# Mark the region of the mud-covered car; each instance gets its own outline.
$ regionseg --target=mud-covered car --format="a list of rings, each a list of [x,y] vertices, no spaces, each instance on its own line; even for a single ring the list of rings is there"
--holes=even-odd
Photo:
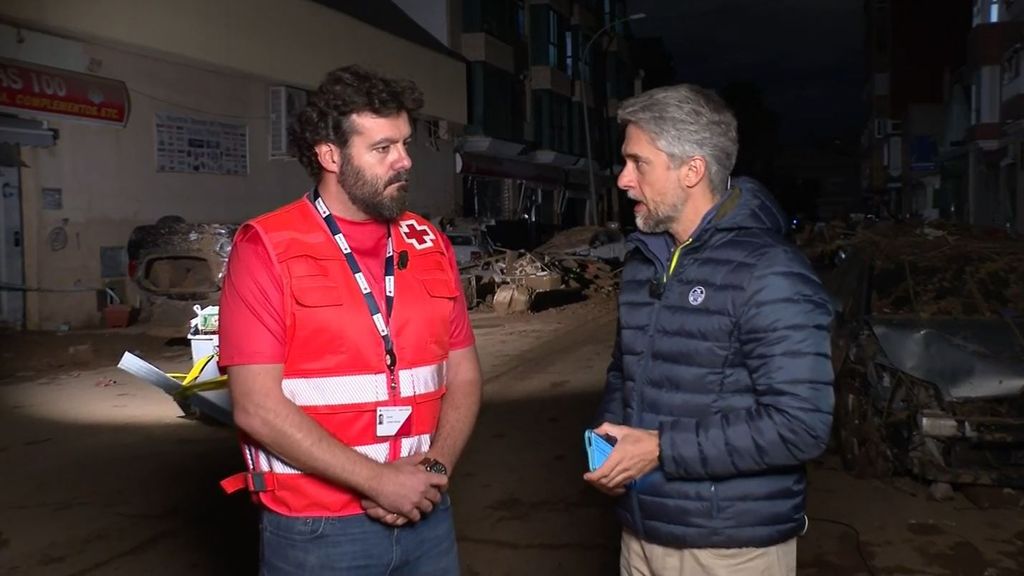
[[[828,282],[837,298],[838,311],[833,336],[833,361],[837,370],[835,431],[845,467],[865,477],[907,473],[930,482],[1024,487],[1024,318],[1024,244],[999,232],[981,234],[963,229],[910,228],[893,225],[866,230],[848,244]]]
[[[177,217],[163,217],[154,224],[136,227],[131,233],[127,245],[130,278],[140,289],[149,294],[176,300],[200,300],[212,297],[220,291],[226,264],[238,225],[230,224],[194,224]]]

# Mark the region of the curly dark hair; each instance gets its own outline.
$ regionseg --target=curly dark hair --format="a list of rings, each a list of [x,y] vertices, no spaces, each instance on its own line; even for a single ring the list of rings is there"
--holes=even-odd
[[[349,65],[329,72],[311,98],[307,106],[299,115],[289,135],[296,150],[298,159],[313,179],[318,180],[322,171],[315,149],[318,144],[332,143],[345,150],[352,133],[352,114],[367,112],[386,117],[405,112],[411,114],[423,107],[423,94],[413,81],[388,78],[357,65]]]

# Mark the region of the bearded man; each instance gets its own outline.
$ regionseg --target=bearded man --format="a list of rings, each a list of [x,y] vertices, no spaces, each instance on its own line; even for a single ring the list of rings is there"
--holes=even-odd
[[[260,574],[453,575],[460,571],[447,485],[474,425],[480,402],[480,370],[454,253],[446,237],[419,215],[406,211],[412,133],[410,115],[422,107],[422,93],[412,82],[389,79],[355,65],[330,71],[303,112],[291,136],[299,158],[315,185],[297,201],[247,222],[235,237],[220,304],[220,365],[227,367],[235,422],[240,431],[246,471],[222,482],[227,491],[247,488],[261,510]]]

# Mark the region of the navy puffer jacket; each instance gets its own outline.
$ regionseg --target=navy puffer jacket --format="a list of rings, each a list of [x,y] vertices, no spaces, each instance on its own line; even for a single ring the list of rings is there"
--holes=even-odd
[[[619,501],[618,512],[624,527],[645,541],[677,548],[765,547],[786,541],[805,530],[805,463],[823,452],[829,438],[833,400],[829,331],[832,314],[830,300],[805,258],[783,236],[787,220],[767,192],[753,179],[735,179],[730,192],[702,222],[665,285],[652,287],[652,280],[663,277],[674,243],[668,234],[637,234],[630,237],[619,301],[619,333],[609,370],[600,420],[660,432],[660,467],[642,478]]]

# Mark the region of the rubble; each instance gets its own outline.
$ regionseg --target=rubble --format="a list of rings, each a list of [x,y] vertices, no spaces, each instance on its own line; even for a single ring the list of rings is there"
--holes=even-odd
[[[844,234],[825,246],[817,245],[812,250],[854,250],[861,253],[870,253],[875,267],[871,291],[872,313],[891,315],[978,317],[999,317],[1002,311],[1018,308],[1024,303],[1024,243],[1011,238],[1004,231],[975,229],[944,223],[931,223],[926,226],[892,223],[883,223]]]
[[[602,227],[589,226],[574,228],[558,233],[546,243],[536,249],[537,253],[545,255],[571,255],[602,260],[622,262],[625,254],[625,237],[618,229]]]
[[[462,268],[464,290],[475,290],[467,293],[467,302],[490,302],[498,314],[510,314],[530,311],[537,294],[563,291],[568,293],[577,292],[587,296],[613,293],[617,290],[620,265],[615,265],[616,259],[606,260],[593,256],[583,256],[560,251],[557,244],[550,244],[544,246],[545,252],[539,251],[532,252],[499,250],[495,256]],[[579,237],[589,236],[578,231],[571,232]],[[575,245],[572,241],[564,243],[571,248]],[[467,281],[467,276],[472,277],[473,281]]]

